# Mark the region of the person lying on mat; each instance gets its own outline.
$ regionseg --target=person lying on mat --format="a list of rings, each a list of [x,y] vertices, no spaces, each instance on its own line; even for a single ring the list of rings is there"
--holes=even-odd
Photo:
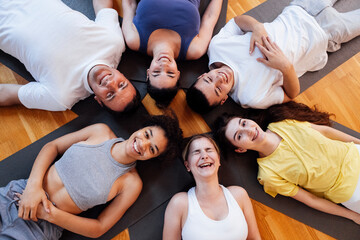
[[[179,81],[180,74],[175,59],[184,60],[194,60],[199,58],[205,54],[213,33],[214,28],[221,12],[222,0],[211,0],[201,20],[198,8],[200,4],[200,0],[172,0],[171,3],[167,0],[141,0],[137,6],[136,0],[122,0],[123,16],[123,20],[122,27],[125,40],[128,47],[133,50],[142,52],[153,57],[150,67],[147,71],[148,85],[148,92],[151,97],[155,99],[157,103],[164,106],[168,105],[176,94],[179,87]]]
[[[356,223],[360,225],[360,139],[356,138],[330,127],[329,114],[311,109],[305,105],[291,101],[287,103],[272,106],[259,117],[262,121],[258,123],[240,116],[223,116],[217,120],[217,135],[222,143],[231,146],[238,154],[251,150],[259,152],[258,165],[258,182],[264,186],[264,191],[274,197],[278,194],[291,197],[317,210],[351,219]],[[347,207],[338,206],[338,202]]]
[[[129,111],[137,106],[140,101],[140,95],[127,78],[116,69],[119,63],[121,56],[125,49],[125,45],[119,24],[117,12],[112,7],[112,0],[93,0],[96,17],[95,21],[90,20],[81,13],[71,9],[61,1],[55,0],[18,0],[10,1],[0,0],[0,49],[20,60],[36,81],[24,85],[14,84],[0,84],[0,106],[7,106],[17,104],[21,104],[28,108],[42,109],[53,111],[63,111],[71,108],[76,103],[94,93],[96,101],[101,105],[117,112]]]
[[[179,127],[177,119],[163,115],[150,117],[145,123],[143,128],[135,132],[126,140],[117,137],[106,124],[95,124],[73,133],[68,134],[46,144],[39,153],[35,161],[28,180],[13,180],[5,187],[0,188],[0,204],[1,222],[0,238],[5,237],[13,239],[59,239],[64,229],[85,236],[94,238],[100,236],[110,229],[123,215],[138,197],[142,188],[142,182],[135,168],[135,162],[153,159],[171,159],[179,152],[178,145],[182,138],[182,132]],[[112,201],[100,214],[96,220],[79,216],[78,214],[96,205]],[[52,164],[58,154],[64,154],[58,161]]]
[[[246,191],[242,188],[238,186],[232,186],[226,187],[219,185],[218,174],[218,170],[220,166],[220,154],[219,149],[214,140],[206,134],[193,136],[188,143],[183,151],[183,157],[185,166],[187,171],[191,172],[197,185],[186,192],[178,193],[172,197],[166,209],[164,222],[163,237],[164,240],[171,239],[195,239],[199,240],[224,239],[261,239],[252,205],[249,197]]]
[[[195,112],[204,113],[225,102],[229,96],[244,108],[254,108],[265,109],[272,105],[288,102],[299,94],[300,88],[298,77],[302,76],[307,71],[315,71],[323,68],[327,62],[328,57],[326,51],[335,51],[340,48],[340,44],[360,35],[360,9],[351,12],[343,13],[337,12],[332,6],[336,0],[295,0],[271,23],[261,23],[249,16],[245,15],[238,16],[229,21],[210,42],[208,53],[210,71],[201,75],[187,92],[187,103]]]

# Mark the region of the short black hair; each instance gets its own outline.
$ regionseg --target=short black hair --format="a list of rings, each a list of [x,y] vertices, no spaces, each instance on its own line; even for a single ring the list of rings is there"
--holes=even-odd
[[[175,86],[170,88],[159,88],[152,86],[149,80],[147,82],[147,91],[151,97],[155,100],[157,106],[161,108],[163,107],[167,107],[171,102],[177,93],[179,88],[179,79],[178,79]]]
[[[208,112],[215,108],[215,107],[219,105],[220,104],[211,105],[205,95],[200,90],[195,87],[196,81],[187,91],[186,96],[186,100],[189,107],[194,111],[198,113],[203,114]]]
[[[131,113],[135,111],[139,106],[141,102],[141,95],[137,88],[135,87],[134,87],[136,92],[135,96],[133,98],[125,107],[123,111],[115,111],[111,109],[104,104],[103,105],[104,108],[113,115],[118,116],[118,115],[122,115],[125,113]]]
[[[175,113],[171,112],[171,114],[163,115],[157,115],[149,116],[143,124],[143,127],[153,126],[157,126],[164,130],[167,140],[167,144],[166,149],[162,154],[155,158],[161,161],[174,159],[180,155],[183,138],[183,133],[179,125],[178,119]]]

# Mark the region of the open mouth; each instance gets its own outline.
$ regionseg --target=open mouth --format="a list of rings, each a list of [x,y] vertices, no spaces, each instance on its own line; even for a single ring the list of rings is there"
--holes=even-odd
[[[228,77],[226,73],[222,72],[220,72],[221,76],[222,74],[223,82],[228,83]]]
[[[141,153],[138,146],[136,139],[135,139],[133,143],[133,147],[136,153],[140,155],[141,155]]]
[[[157,60],[159,61],[163,60],[163,59],[168,61],[171,62],[170,58],[166,56],[162,55],[164,56],[159,56],[161,57]]]
[[[258,136],[259,132],[257,128],[255,129],[255,133],[252,140],[253,142]]]
[[[111,74],[107,74],[105,75],[102,77],[101,77],[99,85],[102,86],[106,86],[106,85],[109,80],[109,78]]]
[[[203,168],[210,167],[214,164],[212,163],[204,163],[198,166],[201,168]]]

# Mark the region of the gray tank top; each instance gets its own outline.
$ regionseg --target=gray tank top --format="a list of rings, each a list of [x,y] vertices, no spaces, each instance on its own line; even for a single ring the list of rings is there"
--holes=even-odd
[[[97,205],[106,203],[111,188],[116,179],[129,171],[135,166],[135,162],[130,164],[125,165],[118,162],[111,156],[111,149],[114,144],[124,140],[121,138],[115,138],[96,145],[90,145],[79,143],[74,144],[69,148],[66,151],[60,159],[55,163],[55,167],[67,191],[74,202],[82,211],[84,211]]]

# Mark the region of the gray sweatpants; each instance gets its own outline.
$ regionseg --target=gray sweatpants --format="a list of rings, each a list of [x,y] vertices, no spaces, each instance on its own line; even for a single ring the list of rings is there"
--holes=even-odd
[[[5,240],[14,239],[18,240],[22,239],[31,240],[56,240],[60,238],[62,234],[62,228],[55,225],[44,220],[38,220],[37,222],[29,220],[29,221],[23,219],[18,217],[18,212],[17,201],[14,193],[22,193],[26,186],[27,180],[22,179],[20,180],[15,180],[10,182],[7,186],[0,188],[0,240]]]
[[[337,0],[295,0],[291,2],[291,5],[297,5],[301,7],[306,10],[309,14],[313,16],[328,36],[328,47],[327,51],[332,52],[336,51],[341,48],[341,43],[346,42],[360,35],[360,8],[349,12],[343,13],[339,13],[336,9],[332,7]]]

